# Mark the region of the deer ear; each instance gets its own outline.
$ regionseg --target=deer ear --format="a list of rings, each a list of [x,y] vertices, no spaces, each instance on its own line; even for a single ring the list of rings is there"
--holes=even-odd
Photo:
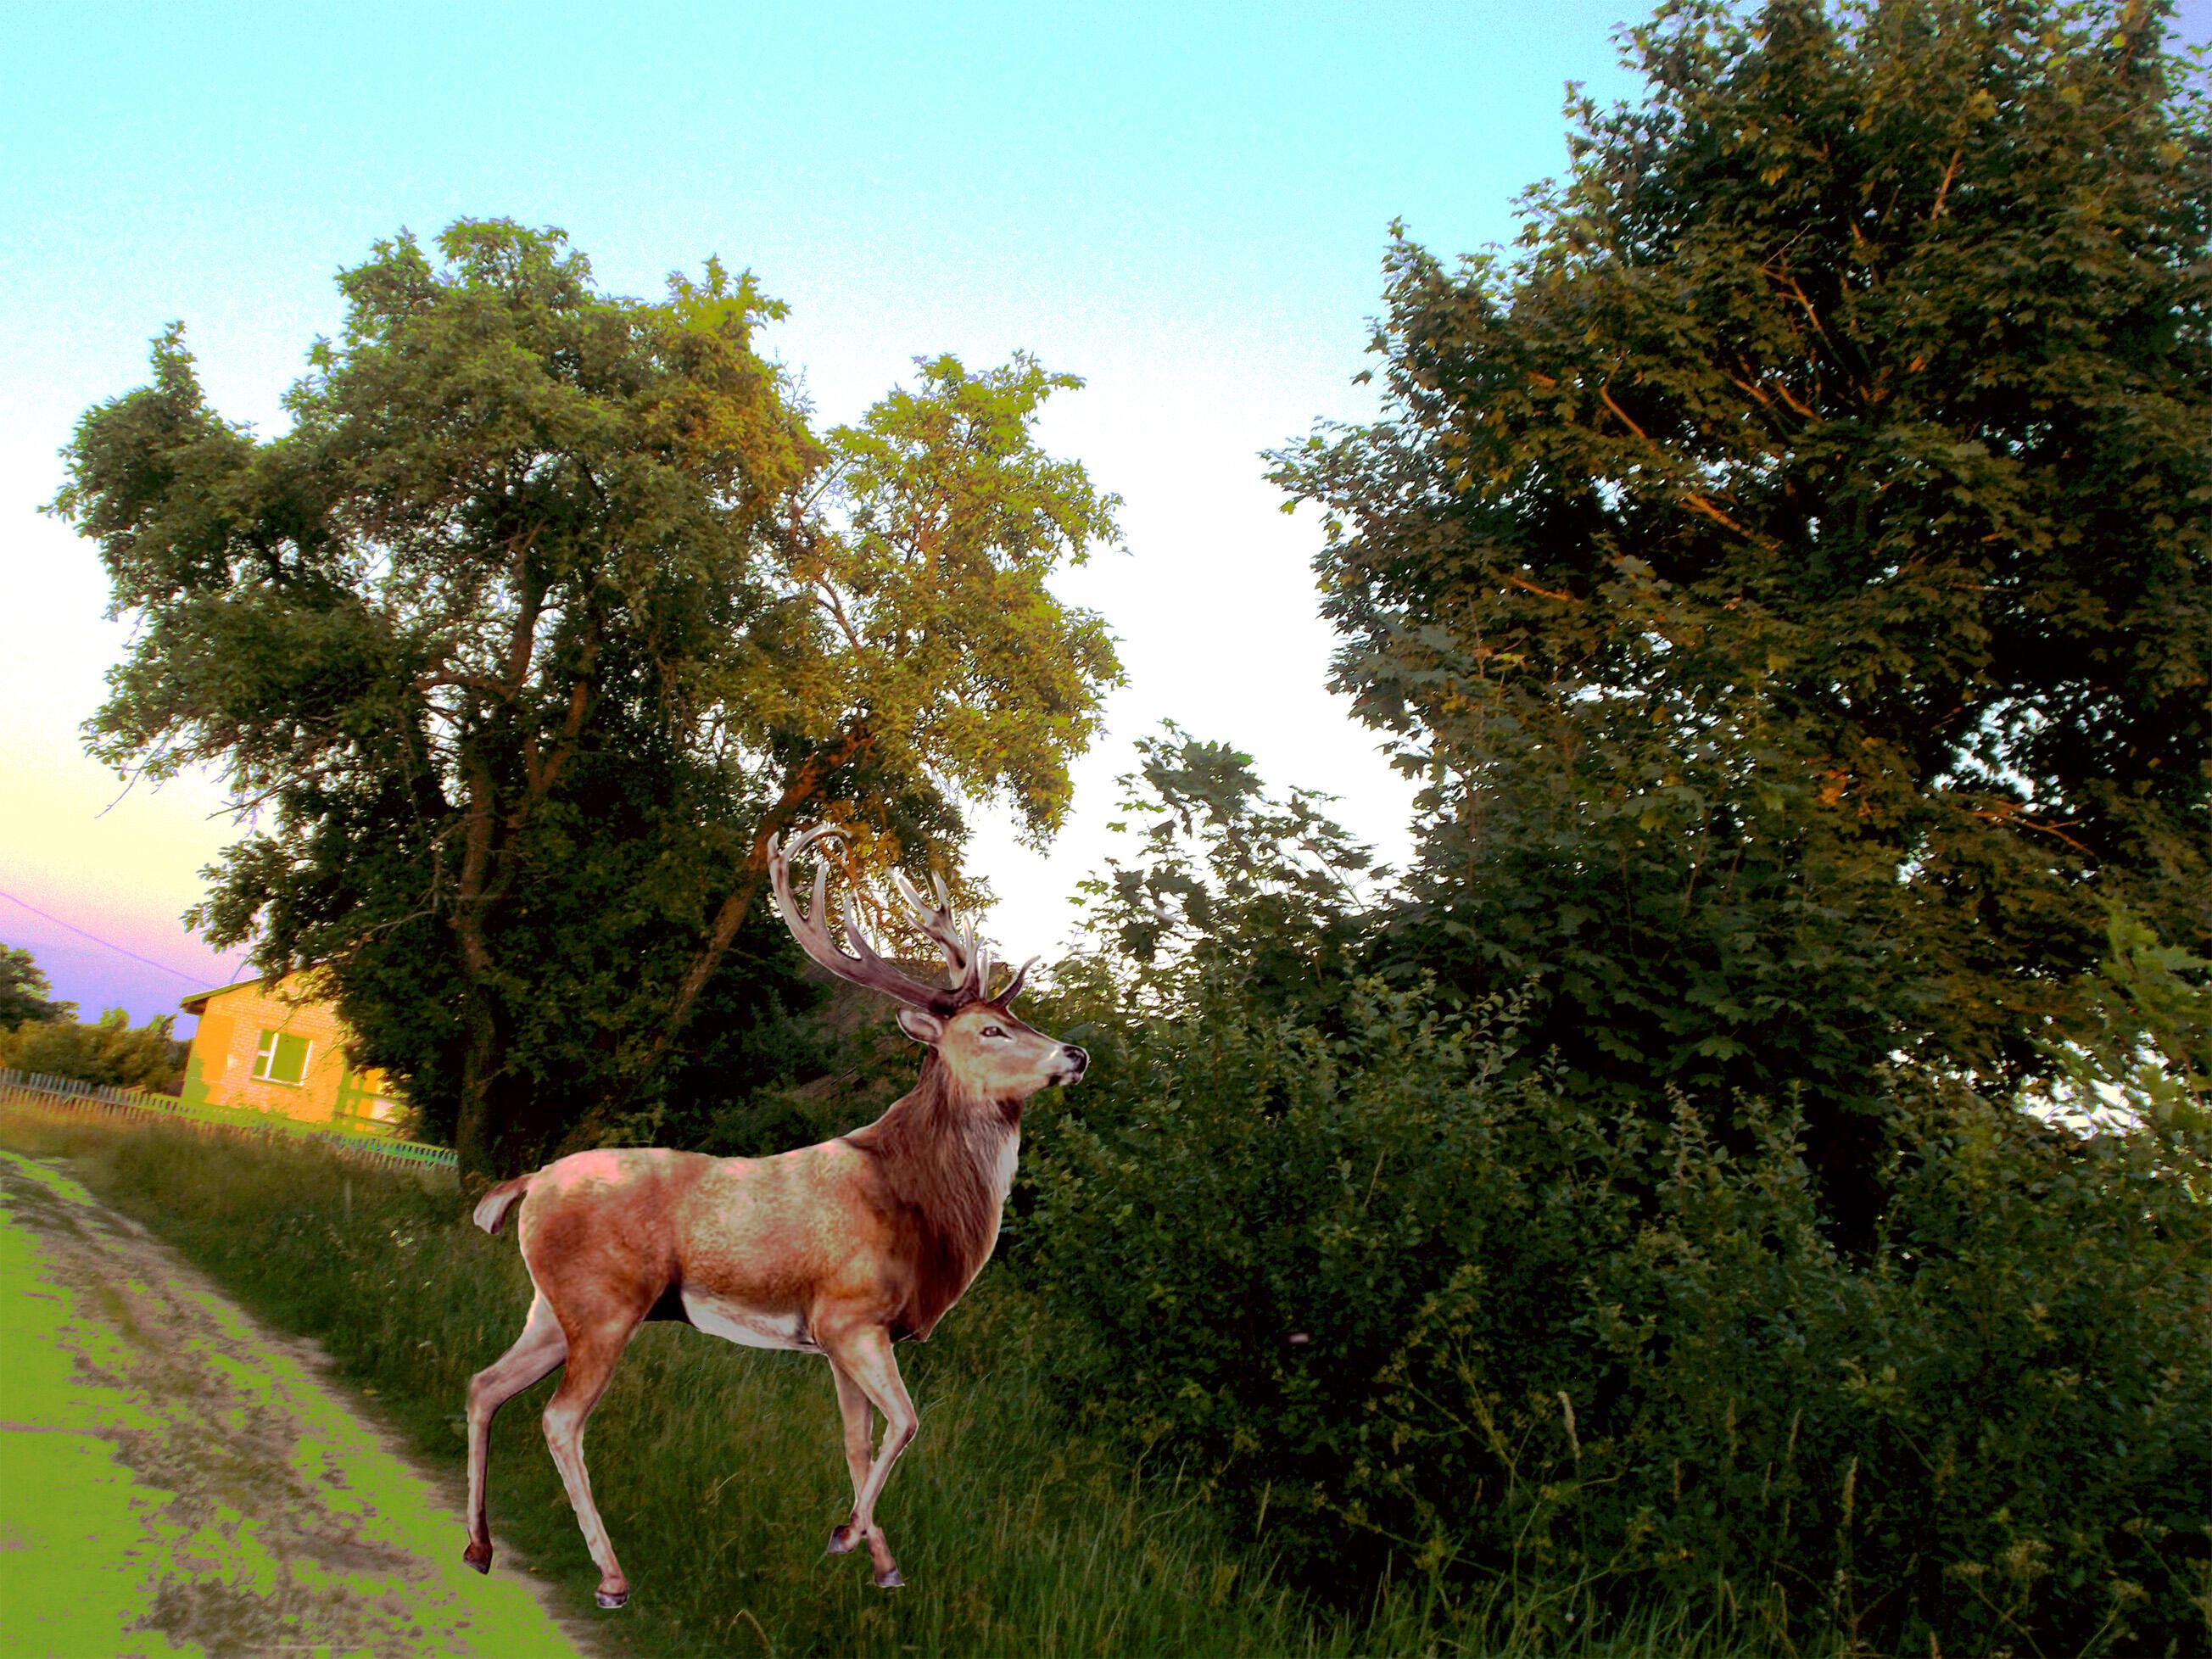
[[[917,1042],[934,1046],[944,1036],[944,1023],[928,1012],[911,1007],[900,1007],[896,1014],[897,1023],[907,1036]]]

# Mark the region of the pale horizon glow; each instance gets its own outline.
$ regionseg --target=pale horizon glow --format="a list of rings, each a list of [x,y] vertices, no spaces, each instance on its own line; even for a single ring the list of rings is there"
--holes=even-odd
[[[247,971],[180,925],[233,829],[212,779],[129,788],[82,753],[79,734],[125,643],[93,549],[41,511],[62,482],[58,452],[86,409],[146,383],[148,341],[181,319],[211,403],[228,418],[280,429],[279,396],[340,315],[332,276],[404,226],[427,238],[461,216],[563,227],[610,291],[648,295],[716,254],[792,307],[764,344],[799,375],[823,425],[850,418],[939,351],[981,368],[1022,349],[1088,382],[1048,407],[1042,441],[1121,497],[1126,546],[1060,578],[1057,591],[1108,619],[1128,675],[1077,779],[1067,827],[1042,854],[1019,847],[1006,814],[978,813],[968,860],[999,895],[984,929],[1010,960],[1066,951],[1076,883],[1101,868],[1133,743],[1166,720],[1250,752],[1270,789],[1319,788],[1340,798],[1335,816],[1394,865],[1406,857],[1411,790],[1326,684],[1330,643],[1310,567],[1321,537],[1311,514],[1285,515],[1260,453],[1376,407],[1361,372],[1391,221],[1447,257],[1511,240],[1516,195],[1565,166],[1565,83],[1607,101],[1637,94],[1609,36],[1646,9],[1623,0],[1437,6],[1403,1],[1352,8],[905,8],[378,9],[40,8],[15,13],[0,97],[0,578],[10,648],[0,657],[0,890],[165,967],[135,963],[0,899],[0,942],[27,946],[86,1018],[118,1005],[139,1020]],[[2204,40],[2212,0],[2190,0],[2179,33]]]

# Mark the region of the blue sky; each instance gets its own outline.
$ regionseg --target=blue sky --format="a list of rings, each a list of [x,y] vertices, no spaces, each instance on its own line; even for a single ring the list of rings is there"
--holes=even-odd
[[[191,987],[237,976],[178,925],[203,866],[231,834],[205,780],[127,794],[78,751],[76,733],[122,644],[90,550],[37,510],[59,483],[56,452],[84,409],[141,383],[149,337],[181,318],[216,406],[268,428],[313,337],[337,325],[333,272],[404,225],[427,234],[465,214],[565,227],[611,289],[643,293],[717,253],[793,307],[768,341],[831,421],[855,414],[924,355],[950,349],[980,365],[1021,348],[1091,382],[1048,412],[1045,441],[1123,496],[1127,548],[1061,584],[1120,634],[1131,683],[1111,704],[1109,738],[1080,770],[1075,819],[1049,857],[1024,854],[987,819],[973,854],[1003,896],[990,928],[1016,957],[1062,943],[1072,884],[1097,864],[1129,743],[1165,717],[1253,750],[1270,781],[1335,791],[1348,823],[1397,853],[1407,795],[1323,684],[1328,646],[1308,570],[1316,526],[1280,513],[1257,452],[1371,406],[1359,371],[1390,221],[1448,253],[1510,238],[1517,192],[1565,166],[1564,84],[1574,79],[1607,100],[1634,94],[1609,37],[1642,9],[1615,0],[1529,7],[1479,1],[1457,5],[993,7],[9,5],[0,97],[0,589],[9,623],[0,693],[18,717],[0,732],[0,890],[161,965],[138,964],[0,898],[0,940],[32,945],[66,996],[146,1016]],[[2182,33],[2204,40],[2212,0],[2191,0]]]

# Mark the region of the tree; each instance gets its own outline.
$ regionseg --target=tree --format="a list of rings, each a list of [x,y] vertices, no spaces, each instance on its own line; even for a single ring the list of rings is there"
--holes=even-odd
[[[940,357],[851,428],[816,434],[785,376],[753,343],[784,307],[714,262],[653,303],[604,295],[561,233],[462,221],[439,238],[440,264],[404,234],[340,277],[346,325],[287,397],[291,430],[264,440],[208,410],[178,329],[155,343],[153,384],[86,414],[56,508],[97,543],[136,640],[88,734],[100,757],[160,777],[191,763],[224,767],[253,831],[228,851],[194,921],[222,945],[253,938],[263,969],[327,963],[366,1061],[393,1070],[472,1177],[527,1166],[566,1137],[635,1130],[762,1000],[791,994],[790,972],[757,904],[770,836],[825,813],[854,824],[862,863],[950,864],[963,840],[962,799],[1009,798],[1035,837],[1053,831],[1117,663],[1099,618],[1054,599],[1046,577],[1114,538],[1113,501],[1030,437],[1038,406],[1075,380],[1023,358],[981,374]]]
[[[1130,853],[1080,886],[1093,951],[1054,969],[1054,988],[1077,998],[1084,1010],[1119,1023],[1185,1014],[1199,1004],[1200,981],[1229,976],[1268,1012],[1320,1020],[1359,967],[1379,904],[1362,886],[1388,880],[1370,850],[1326,815],[1331,797],[1302,787],[1271,796],[1247,755],[1224,744],[1198,740],[1169,720],[1157,735],[1138,739],[1139,770],[1121,776],[1122,819],[1109,827],[1131,839]]]
[[[142,1027],[131,1028],[125,1009],[108,1008],[96,1023],[86,1024],[70,1018],[26,1021],[10,1032],[0,1031],[0,1062],[18,1069],[95,1085],[173,1091],[183,1071],[188,1046],[172,1036],[173,1016],[154,1016]]]
[[[1580,1085],[1647,1108],[1668,1084],[1707,1095],[1801,1093],[1832,1204],[1863,1225],[1878,1200],[1880,1074],[1895,1060],[2005,1097],[2119,1006],[2094,992],[2111,912],[2122,908],[2200,957],[2212,935],[2212,137],[2203,85],[2163,43],[2167,7],[2106,0],[2069,7],[1964,0],[1735,6],[1688,0],[1629,37],[1649,99],[1608,112],[1582,101],[1568,179],[1529,195],[1519,254],[1444,264],[1399,234],[1378,337],[1390,398],[1383,420],[1279,455],[1278,479],[1328,520],[1320,569],[1341,641],[1335,679],[1426,783],[1416,899],[1399,941],[1478,989],[1537,976],[1549,997],[1534,1042],[1558,1047]]]
[[[52,999],[50,981],[26,948],[0,945],[0,1033],[27,1022],[62,1022],[75,1018],[76,1004]]]

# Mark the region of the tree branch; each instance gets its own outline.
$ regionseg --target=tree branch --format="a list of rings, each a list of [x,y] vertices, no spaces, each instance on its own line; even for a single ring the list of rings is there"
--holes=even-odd
[[[1943,174],[1937,194],[1929,216],[1929,222],[1932,224],[1940,217],[1944,209],[1948,191],[1956,175],[1963,153],[1963,146],[1954,149]]]
[[[763,816],[753,838],[738,881],[717,910],[696,955],[680,983],[661,1030],[641,1060],[622,1085],[627,1093],[664,1058],[743,924],[766,878],[768,844],[772,838],[792,826],[830,775],[874,748],[875,737],[864,725],[854,725],[831,746],[805,757],[776,801]]]
[[[2079,821],[2056,823],[2039,822],[2027,817],[2018,806],[2006,809],[1971,808],[1972,814],[1978,818],[1997,824],[2024,829],[2052,836],[2091,859],[2097,856],[2091,848],[2065,833],[2066,830],[2079,826]]]
[[[1509,573],[1503,578],[1506,584],[1547,599],[1570,605],[1577,605],[1583,602],[1575,595],[1563,590],[1548,589],[1539,585],[1517,573]]]
[[[1685,492],[1681,503],[1766,551],[1776,551],[1779,544],[1773,538],[1746,528],[1717,507],[1700,492]],[[1634,435],[1663,460],[1667,459],[1665,453],[1619,404],[1605,384],[1598,388],[1601,399]]]
[[[473,978],[490,974],[492,964],[483,927],[482,907],[486,901],[485,878],[492,857],[494,787],[489,769],[480,755],[471,753],[466,763],[470,791],[462,866],[456,883],[453,929],[465,966]]]

